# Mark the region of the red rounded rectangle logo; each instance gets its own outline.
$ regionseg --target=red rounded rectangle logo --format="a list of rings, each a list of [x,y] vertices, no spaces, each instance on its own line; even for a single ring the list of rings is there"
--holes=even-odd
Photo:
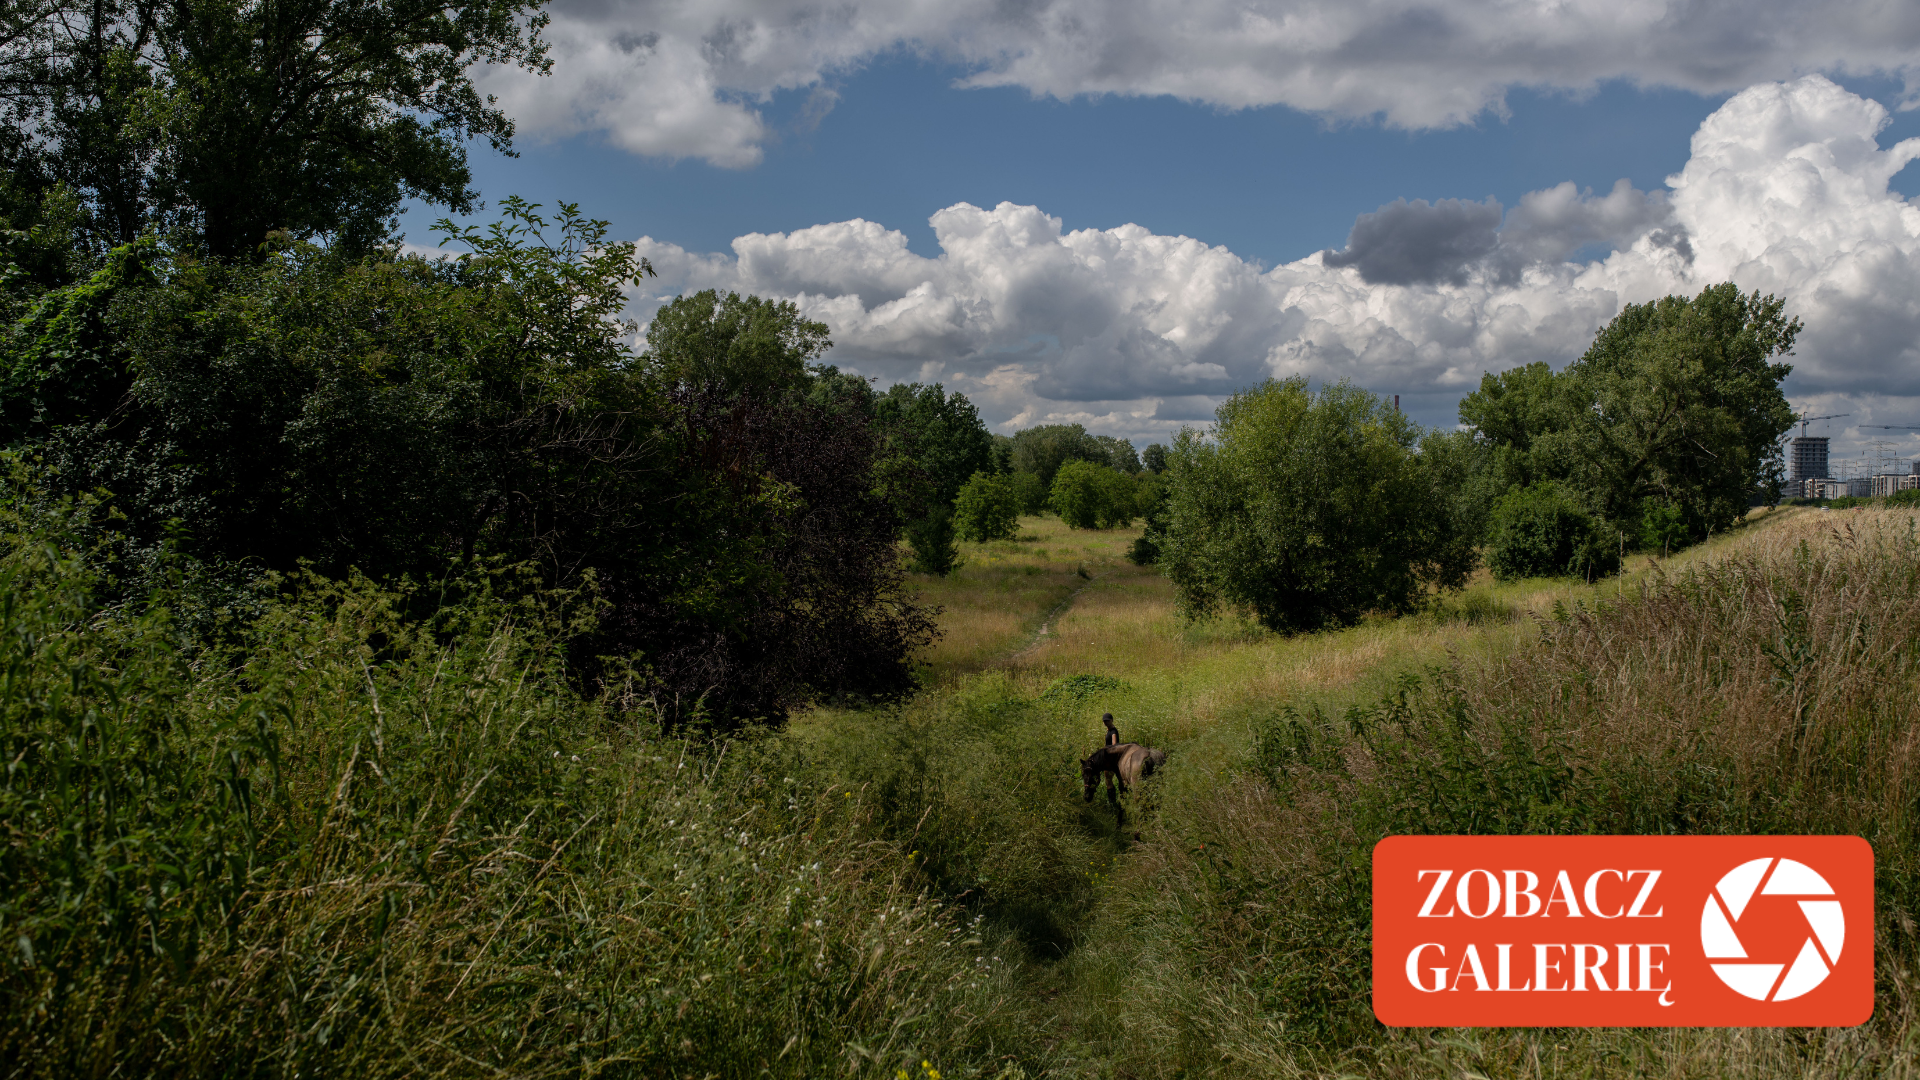
[[[1376,1018],[1389,1026],[1854,1026],[1869,1020],[1873,1009],[1874,913],[1872,848],[1854,836],[1399,836],[1377,843],[1373,853],[1373,1005]]]

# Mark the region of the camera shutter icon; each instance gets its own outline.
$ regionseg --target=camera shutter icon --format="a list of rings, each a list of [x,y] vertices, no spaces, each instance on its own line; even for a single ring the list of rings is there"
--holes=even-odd
[[[1845,916],[1831,886],[1817,871],[1795,860],[1763,858],[1744,863],[1727,872],[1705,900],[1701,920],[1701,944],[1709,960],[1743,961],[1712,963],[1716,975],[1733,991],[1754,1000],[1780,1002],[1799,998],[1824,982],[1839,959],[1845,936]],[[1791,964],[1754,961],[1736,928],[1757,892],[1761,896],[1794,897],[1805,919],[1806,933]],[[1752,943],[1761,956],[1785,956],[1792,942],[1756,941]]]

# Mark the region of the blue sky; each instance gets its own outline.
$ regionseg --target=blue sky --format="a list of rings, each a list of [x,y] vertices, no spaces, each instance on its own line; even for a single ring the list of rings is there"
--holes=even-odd
[[[1036,97],[1018,88],[957,89],[961,68],[896,54],[831,83],[838,100],[824,117],[808,118],[812,89],[776,93],[762,108],[777,135],[756,167],[726,168],[699,160],[638,157],[593,131],[556,139],[523,130],[514,160],[479,146],[472,156],[476,185],[489,200],[515,193],[540,202],[575,201],[622,236],[650,235],[697,251],[723,251],[744,232],[780,232],[859,217],[904,231],[915,253],[937,255],[929,214],[959,201],[988,206],[1004,201],[1041,206],[1073,229],[1137,223],[1158,233],[1189,236],[1271,265],[1344,244],[1356,216],[1399,198],[1497,198],[1509,206],[1523,193],[1566,181],[1602,191],[1624,176],[1640,189],[1654,189],[1686,163],[1691,134],[1728,95],[1610,83],[1590,94],[1516,89],[1508,94],[1509,113],[1450,129],[1405,131],[1370,121],[1326,120],[1279,105],[1232,110],[1163,98],[1104,96],[1067,101]],[[414,206],[402,221],[410,241],[431,244],[435,209]],[[1887,78],[1839,79],[1849,89],[1893,102],[1900,86]],[[1895,112],[1883,144],[1920,133],[1920,111]],[[1920,194],[1920,168],[1908,168],[1894,185],[1906,195]]]
[[[1205,417],[1225,395],[1265,377],[1299,374],[1400,394],[1420,421],[1444,426],[1481,373],[1539,359],[1563,365],[1620,306],[1725,280],[1785,296],[1808,323],[1788,389],[1797,405],[1883,423],[1920,423],[1920,301],[1890,301],[1920,291],[1920,169],[1900,167],[1920,153],[1920,43],[1920,14],[1859,0],[1625,7],[1589,0],[1524,10],[1459,0],[1248,0],[964,0],[929,8],[910,0],[850,0],[829,8],[788,0],[565,0],[553,7],[554,76],[483,75],[520,124],[517,159],[475,150],[475,182],[487,199],[571,200],[641,246],[663,276],[633,298],[637,320],[678,291],[708,286],[790,297],[834,330],[833,361],[884,383],[937,380],[970,394],[997,431],[1066,420],[1144,443]],[[414,207],[402,219],[409,241],[431,245],[434,209]]]

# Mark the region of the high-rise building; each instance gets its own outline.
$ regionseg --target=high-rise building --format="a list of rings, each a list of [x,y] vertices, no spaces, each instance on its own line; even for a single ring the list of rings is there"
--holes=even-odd
[[[1829,439],[1825,437],[1799,436],[1792,440],[1792,451],[1790,479],[1795,482],[1829,477],[1829,457],[1828,453]]]

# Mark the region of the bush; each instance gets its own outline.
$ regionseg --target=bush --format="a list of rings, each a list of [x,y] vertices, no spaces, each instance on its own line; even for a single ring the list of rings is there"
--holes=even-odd
[[[1138,477],[1135,498],[1136,507],[1144,519],[1144,532],[1129,546],[1128,559],[1136,565],[1153,565],[1158,561],[1166,541],[1168,496],[1169,488],[1165,478],[1157,473],[1147,472]],[[1149,450],[1164,449],[1155,443]]]
[[[961,539],[978,542],[1013,538],[1018,533],[1019,499],[1011,477],[976,472],[960,491],[954,503],[954,518],[956,531]]]
[[[955,541],[954,514],[946,508],[937,508],[926,516],[909,523],[906,528],[907,539],[914,555],[912,570],[944,577],[959,564],[959,554]]]
[[[1051,505],[1069,527],[1079,529],[1106,529],[1128,525],[1136,515],[1134,507],[1134,481],[1130,476],[1115,469],[1086,461],[1070,461],[1060,467],[1055,479],[1050,498]]]
[[[1048,508],[1048,490],[1045,484],[1037,474],[1025,472],[1010,473],[1009,482],[1018,503],[1020,514],[1035,515],[1044,513]]]
[[[1657,551],[1664,557],[1688,547],[1696,534],[1688,523],[1685,511],[1680,507],[1667,503],[1649,501],[1642,514],[1637,539],[1638,547],[1649,552]]]
[[[1313,394],[1302,377],[1268,383],[1236,395],[1220,408],[1213,442],[1184,430],[1171,453],[1167,537],[1159,555],[1186,611],[1201,616],[1222,607],[1249,611],[1270,629],[1292,631],[1350,622],[1370,611],[1409,611],[1417,608],[1429,586],[1457,587],[1472,565],[1472,548],[1459,542],[1446,470],[1439,470],[1414,450],[1420,429],[1373,394],[1340,383]]]
[[[1511,490],[1497,501],[1490,518],[1486,560],[1496,578],[1505,581],[1537,576],[1579,575],[1589,578],[1613,572],[1619,567],[1618,537],[1608,535],[1603,525],[1563,488],[1548,482]]]

